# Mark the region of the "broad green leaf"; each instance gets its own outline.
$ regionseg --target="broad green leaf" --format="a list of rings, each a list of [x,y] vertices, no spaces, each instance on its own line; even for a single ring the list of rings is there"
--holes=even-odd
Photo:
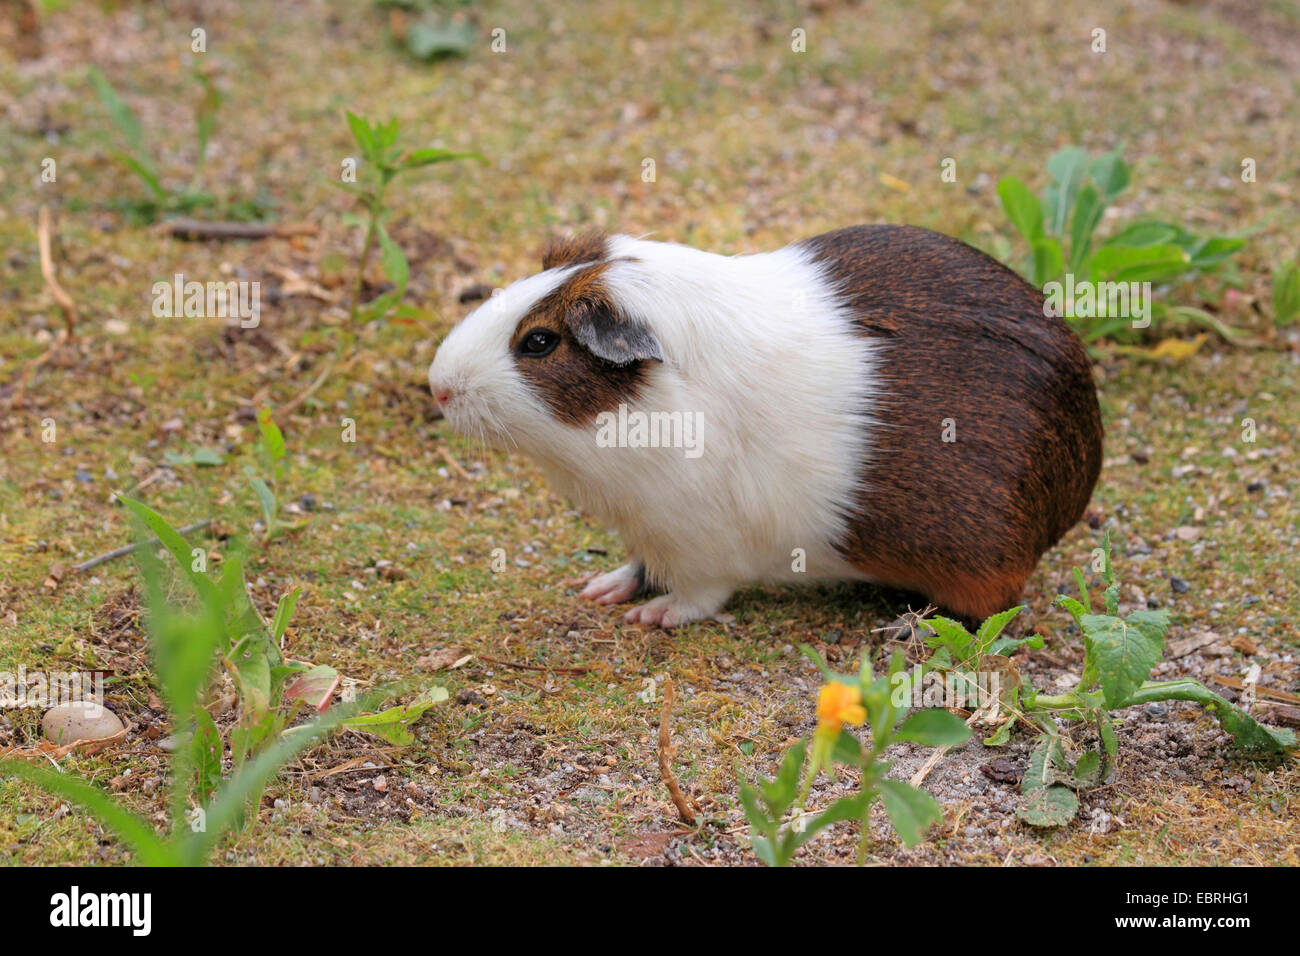
[[[1034,790],[1026,795],[1016,810],[1017,817],[1027,824],[1037,827],[1056,827],[1066,825],[1078,814],[1078,798],[1069,788],[1059,784]]]
[[[1130,180],[1129,168],[1122,158],[1121,149],[1118,148],[1091,161],[1090,174],[1100,191],[1102,197],[1107,203],[1111,202],[1128,187]]]
[[[1077,623],[1081,625],[1082,618],[1089,613],[1088,609],[1079,601],[1067,595],[1060,595],[1055,599],[1057,604],[1067,609]]]
[[[1084,638],[1086,655],[1095,668],[1101,683],[1104,700],[1110,709],[1121,706],[1147,678],[1163,654],[1164,636],[1168,628],[1168,613],[1164,611],[1139,611],[1124,619],[1109,615],[1085,615],[1080,623]]]
[[[1124,702],[1124,706],[1170,700],[1186,700],[1202,704],[1234,739],[1236,746],[1244,752],[1256,754],[1277,754],[1296,746],[1296,735],[1290,730],[1262,725],[1242,709],[1192,679],[1166,682],[1147,681]]]
[[[220,735],[208,711],[200,707],[195,709],[196,727],[190,742],[190,760],[196,776],[195,796],[200,805],[207,804],[221,782],[223,746]]]
[[[840,763],[861,767],[864,761],[861,742],[846,728],[841,730],[835,741],[831,753],[832,759]]]
[[[754,833],[751,838],[752,847],[759,860],[768,866],[776,867],[784,865],[784,861],[778,859],[775,852],[772,841],[765,837]]]
[[[1044,638],[1035,632],[1019,638],[999,637],[993,642],[988,650],[988,655],[998,655],[1007,656],[1007,652],[1022,646],[1027,646],[1035,650],[1040,649],[1044,646]]]
[[[922,840],[927,829],[943,820],[942,808],[928,793],[906,783],[890,779],[882,779],[878,784],[886,813],[905,846],[913,846]]]
[[[228,636],[231,648],[243,640],[256,641],[262,649],[271,667],[279,666],[282,661],[278,648],[278,641],[274,643],[267,639],[265,626],[260,615],[250,599],[244,573],[243,558],[237,553],[228,553],[217,585],[220,603],[224,610],[225,632]]]
[[[1030,245],[1043,238],[1043,216],[1042,207],[1039,201],[1022,181],[1013,177],[1005,177],[998,183],[997,190],[1004,209],[1012,223],[1021,235]]]
[[[347,718],[343,723],[350,728],[374,734],[395,745],[404,746],[414,742],[414,736],[410,728],[433,705],[447,699],[448,691],[442,687],[431,687],[410,704],[396,706],[374,714],[364,714]]]
[[[769,866],[775,867],[785,864],[776,857],[772,841],[765,837],[756,834],[751,837],[753,850],[760,861]]]
[[[805,761],[806,749],[806,742],[801,740],[790,748],[785,755],[775,777],[771,781],[760,779],[759,784],[760,791],[774,818],[781,818],[794,802],[797,796],[800,776]]]
[[[1087,786],[1095,785],[1100,768],[1100,754],[1096,751],[1087,751],[1079,758],[1074,769],[1073,775],[1077,784],[1083,784]]]
[[[1098,249],[1093,256],[1090,266],[1090,278],[1094,281],[1142,281],[1161,282],[1173,280],[1185,274],[1191,269],[1190,258],[1184,250],[1176,245],[1160,245],[1140,247],[1130,246],[1107,245]]]
[[[1045,736],[1031,753],[1027,767],[1021,781],[1022,793],[1042,789],[1055,783],[1059,776],[1064,763],[1064,755],[1059,739],[1053,736]]]
[[[751,828],[751,841],[755,854],[767,866],[781,866],[788,862],[772,838],[779,830],[780,819],[769,819],[760,805],[758,792],[750,785],[742,781],[739,787],[739,793],[742,805]]]
[[[396,144],[399,131],[399,122],[396,118],[392,118],[386,123],[376,124],[372,127],[374,131],[374,141],[377,150],[382,153],[388,153]]]
[[[974,637],[958,622],[941,616],[937,616],[921,622],[923,627],[927,628],[933,633],[923,636],[924,643],[933,648],[944,647],[950,651],[955,666],[962,666],[968,663],[975,651]]]
[[[409,280],[409,265],[405,256],[398,244],[392,240],[384,227],[380,226],[378,232],[381,256],[381,265],[387,279],[396,286],[396,298],[400,299],[405,290]]]
[[[277,503],[275,495],[265,481],[249,466],[244,466],[244,471],[247,479],[257,496],[266,527],[265,536],[269,538],[273,530],[277,508]]]
[[[1018,717],[1013,715],[1000,725],[994,733],[988,737],[984,738],[983,742],[986,746],[993,747],[1003,746],[1009,741],[1011,732]]]
[[[1294,261],[1285,263],[1278,268],[1273,277],[1272,294],[1274,321],[1278,327],[1284,327],[1293,323],[1300,315],[1300,267]]]
[[[860,793],[853,796],[840,798],[820,813],[813,816],[806,821],[803,831],[796,835],[795,846],[801,846],[823,829],[837,822],[853,820],[862,822],[865,827],[867,813],[876,796],[870,793]]]
[[[257,420],[261,437],[262,448],[273,466],[278,465],[285,456],[285,442],[281,431],[275,422],[270,407],[264,406],[257,412]]]
[[[1143,221],[1132,224],[1103,241],[1102,245],[1108,245],[1139,247],[1173,244],[1178,235],[1178,228],[1168,223],[1152,221]]]
[[[1047,238],[1035,242],[1031,248],[1030,279],[1031,284],[1041,289],[1047,283],[1056,279],[1062,274],[1064,267],[1064,258],[1059,240]]]
[[[1240,238],[1218,237],[1210,237],[1199,243],[1189,251],[1192,267],[1199,269],[1208,269],[1225,261],[1242,248],[1245,244],[1245,240]]]
[[[976,636],[978,653],[981,657],[990,652],[994,642],[1005,628],[1026,606],[1020,605],[993,615],[986,619],[979,627]]]
[[[1083,268],[1091,250],[1091,236],[1099,223],[1106,207],[1097,189],[1088,183],[1079,190],[1075,204],[1071,227],[1071,243],[1069,265],[1069,271],[1079,278],[1086,277],[1087,271]]]
[[[250,723],[259,723],[271,707],[271,663],[268,658],[261,634],[250,634],[234,646],[225,660],[226,667],[235,683],[241,706],[241,721],[247,718]]]
[[[893,739],[900,741],[908,741],[931,747],[955,747],[967,741],[971,735],[971,730],[961,719],[944,710],[936,708],[918,711],[907,718],[899,727]]]
[[[1048,187],[1044,195],[1044,205],[1046,212],[1046,227],[1048,232],[1054,235],[1064,235],[1070,211],[1088,170],[1089,158],[1087,151],[1079,147],[1072,146],[1061,149],[1048,160],[1047,169],[1055,184]]]
[[[345,114],[350,128],[357,143],[365,159],[373,159],[375,152],[375,140],[371,125],[368,121],[358,116],[350,111],[346,111]]]

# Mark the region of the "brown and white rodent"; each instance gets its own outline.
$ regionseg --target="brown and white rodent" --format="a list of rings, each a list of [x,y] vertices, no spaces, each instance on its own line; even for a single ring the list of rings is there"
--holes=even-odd
[[[449,332],[429,369],[432,389],[454,429],[531,455],[557,489],[622,534],[630,562],[589,582],[582,596],[604,603],[630,601],[649,588],[666,592],[628,611],[627,619],[671,627],[717,614],[737,588],[750,583],[856,578],[917,591],[949,611],[978,619],[1014,604],[1039,559],[1083,514],[1101,467],[1102,429],[1092,373],[1082,344],[1063,320],[1046,313],[1041,293],[995,260],[956,239],[912,226],[859,226],[831,232],[767,253],[731,257],[618,235],[579,237],[549,248],[541,272],[501,290]],[[673,421],[694,426],[693,441],[646,441],[646,420],[669,437]]]

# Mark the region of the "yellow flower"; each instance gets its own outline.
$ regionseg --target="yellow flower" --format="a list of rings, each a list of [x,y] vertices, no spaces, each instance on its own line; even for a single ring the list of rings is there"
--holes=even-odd
[[[866,711],[861,702],[861,692],[859,687],[833,681],[822,686],[819,693],[817,707],[818,729],[826,733],[836,733],[846,724],[856,726],[862,724],[866,717]]]

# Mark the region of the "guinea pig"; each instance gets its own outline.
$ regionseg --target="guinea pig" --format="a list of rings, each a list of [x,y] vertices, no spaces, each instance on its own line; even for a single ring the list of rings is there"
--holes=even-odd
[[[979,619],[1014,605],[1040,557],[1084,514],[1102,459],[1102,426],[1086,351],[1068,325],[1045,309],[1041,292],[992,258],[954,238],[916,227],[880,225],[844,228],[767,253],[727,256],[621,235],[589,235],[552,244],[543,257],[543,271],[505,287],[450,331],[428,370],[433,393],[454,430],[532,456],[555,488],[622,535],[629,563],[592,579],[580,596],[605,604],[628,602],[653,589],[665,592],[627,612],[625,620],[670,627],[717,615],[737,588],[749,583],[854,579],[915,591],[956,615]]]

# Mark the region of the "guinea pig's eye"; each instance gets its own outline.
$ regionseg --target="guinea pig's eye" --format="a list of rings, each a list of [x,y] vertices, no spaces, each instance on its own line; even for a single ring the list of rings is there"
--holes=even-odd
[[[557,333],[546,329],[534,329],[526,334],[519,343],[517,350],[520,355],[532,357],[540,357],[551,353],[559,343],[560,337]]]

